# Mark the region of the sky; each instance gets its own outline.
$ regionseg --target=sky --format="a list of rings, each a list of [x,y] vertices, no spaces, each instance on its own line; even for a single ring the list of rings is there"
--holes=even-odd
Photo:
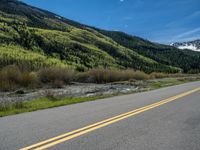
[[[85,24],[108,30],[122,31],[127,33],[147,39],[151,41],[156,42],[167,44],[174,42],[190,41],[196,39],[200,39],[200,0],[20,0],[24,2],[40,8],[48,10],[66,18]]]

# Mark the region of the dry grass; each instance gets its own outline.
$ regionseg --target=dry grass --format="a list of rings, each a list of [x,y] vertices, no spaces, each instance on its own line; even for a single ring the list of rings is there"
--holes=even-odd
[[[121,81],[131,81],[144,80],[160,78],[171,77],[176,75],[170,75],[162,73],[155,73],[147,74],[141,71],[137,71],[130,69],[124,70],[114,69],[110,69],[98,68],[83,72],[78,72],[72,69],[64,68],[57,68],[53,67],[40,69],[39,71],[35,72],[21,71],[17,66],[11,65],[13,66],[7,66],[0,70],[0,89],[1,91],[5,91],[14,90],[21,87],[30,88],[37,87],[38,85],[43,86],[47,85],[52,87],[55,88],[61,88],[73,81],[79,82],[102,83],[107,83]]]
[[[150,78],[152,79],[156,79],[169,77],[169,75],[167,74],[155,72],[154,72],[150,74]]]
[[[71,69],[61,68],[57,68],[51,67],[53,68],[47,68],[41,69],[38,73],[39,80],[43,83],[56,83],[61,82],[59,83],[60,85],[62,81],[65,84],[67,84],[74,80],[75,72],[75,71]]]
[[[33,86],[37,83],[38,79],[37,74],[33,72],[27,73],[29,72],[23,72],[25,73],[21,73],[20,80],[20,85],[25,86],[23,87]]]
[[[99,68],[97,69],[93,69],[89,71],[89,75],[93,78],[94,82],[99,83],[106,83],[120,81],[127,81],[132,79],[139,80],[145,80],[149,79],[149,75],[143,72],[139,71],[129,70],[131,69],[127,70],[123,70],[111,69],[105,69]]]
[[[93,80],[90,75],[89,72],[78,72],[77,74],[76,72],[75,81],[78,82],[87,82],[85,83],[89,82],[93,82]]]
[[[19,70],[19,68],[13,65],[12,66],[8,66],[4,68],[0,71],[0,90],[5,91],[14,90],[19,87],[33,87],[33,86],[37,81],[37,75],[34,73],[30,72],[23,72]]]

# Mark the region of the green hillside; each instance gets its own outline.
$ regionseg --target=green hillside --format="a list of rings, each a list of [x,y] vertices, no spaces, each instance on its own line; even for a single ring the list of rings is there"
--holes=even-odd
[[[199,72],[200,68],[200,53],[198,52],[193,51],[189,50],[181,50],[171,46],[168,46],[156,43],[153,43],[149,41],[123,33],[124,32],[117,32],[111,31],[99,30],[101,33],[111,38],[115,41],[124,46],[135,51],[141,55],[152,59],[160,63],[167,65],[175,66],[181,68],[186,72],[192,71]]]
[[[200,55],[194,52],[185,51],[181,51],[176,48],[152,43],[143,39],[127,35],[125,33],[105,31],[84,25],[78,23],[61,17],[47,11],[36,8],[15,0],[0,0],[0,7],[0,67],[12,64],[16,64],[31,69],[36,69],[47,66],[53,66],[72,67],[81,70],[92,68],[100,67],[122,68],[120,69],[131,68],[148,72],[163,72],[174,73],[182,70],[187,71],[196,70],[200,70]]]

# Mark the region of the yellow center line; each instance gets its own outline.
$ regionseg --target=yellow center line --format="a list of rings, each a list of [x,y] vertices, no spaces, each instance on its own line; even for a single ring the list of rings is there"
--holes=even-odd
[[[159,106],[163,105],[172,101],[177,100],[183,97],[191,94],[200,90],[200,86],[199,88],[196,88],[187,92],[182,93],[178,95],[165,99],[160,101],[143,107],[138,109],[133,110],[108,119],[101,121],[85,127],[69,132],[41,142],[37,143],[21,149],[19,150],[43,150],[52,147],[56,145],[64,142],[69,140],[80,136],[98,129],[109,125],[114,123],[125,119],[130,117],[141,113]]]

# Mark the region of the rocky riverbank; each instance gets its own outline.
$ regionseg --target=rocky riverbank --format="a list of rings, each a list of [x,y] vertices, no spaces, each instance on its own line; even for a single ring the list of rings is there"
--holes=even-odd
[[[142,80],[138,82],[133,82],[135,83],[127,82],[120,83],[104,84],[100,84],[80,83],[73,83],[62,88],[57,89],[53,88],[48,88],[48,87],[40,89],[30,89],[32,90],[24,89],[20,89],[16,91],[12,92],[0,92],[0,102],[25,101],[30,100],[38,98],[45,97],[49,95],[52,95],[58,97],[84,97],[102,95],[108,95],[115,94],[136,92],[143,89],[144,88]]]
[[[0,103],[5,102],[27,101],[28,101],[39,98],[46,97],[56,97],[57,99],[61,99],[64,97],[87,97],[92,96],[111,95],[124,94],[138,92],[142,91],[146,91],[152,89],[175,85],[187,82],[196,81],[200,79],[199,75],[194,77],[183,77],[173,78],[155,79],[153,80],[135,81],[119,82],[107,84],[82,83],[80,83],[74,82],[69,85],[65,86],[62,88],[54,88],[46,87],[38,89],[18,89],[17,91],[9,92],[0,92]]]

